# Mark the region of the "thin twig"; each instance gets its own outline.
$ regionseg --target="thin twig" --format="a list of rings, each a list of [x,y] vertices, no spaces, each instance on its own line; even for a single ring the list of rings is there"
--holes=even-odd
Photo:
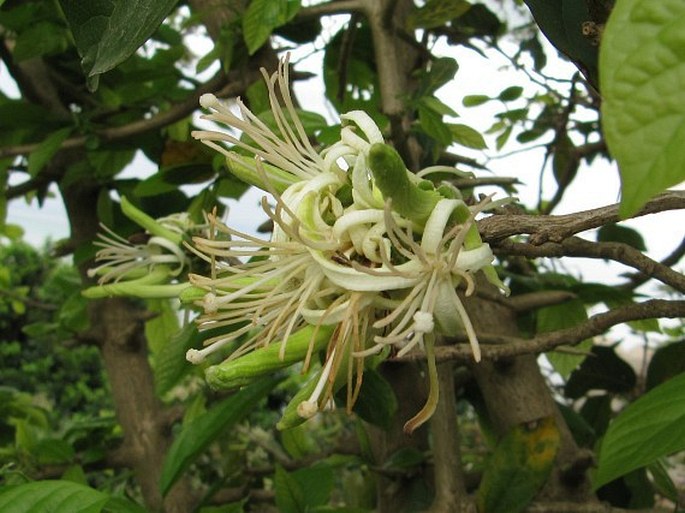
[[[581,324],[573,327],[541,334],[529,339],[514,337],[479,333],[478,337],[481,342],[482,360],[496,360],[528,354],[537,354],[553,350],[561,345],[574,345],[584,340],[604,333],[613,326],[631,321],[656,318],[676,318],[685,317],[685,300],[662,300],[654,299],[643,302],[623,306],[594,315]],[[435,349],[437,362],[449,360],[468,362],[473,360],[471,348],[466,342],[466,337],[459,335],[450,339],[458,344],[447,346],[441,346]],[[418,361],[425,358],[423,352],[417,351],[389,361]]]
[[[531,258],[546,257],[559,257],[566,256],[605,259],[612,260],[634,268],[650,278],[656,279],[680,292],[685,294],[685,276],[665,265],[650,258],[628,244],[616,242],[595,242],[582,239],[578,237],[570,237],[560,242],[548,242],[538,245],[509,241],[511,240],[501,241],[495,245],[497,253],[502,254],[524,256]]]

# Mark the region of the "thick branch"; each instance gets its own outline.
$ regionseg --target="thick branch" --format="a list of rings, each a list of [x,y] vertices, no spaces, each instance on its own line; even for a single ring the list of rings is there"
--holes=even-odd
[[[538,245],[514,242],[509,240],[498,242],[495,246],[497,251],[509,255],[525,256],[530,258],[545,257],[559,257],[566,256],[607,259],[622,263],[637,270],[646,275],[674,288],[680,292],[685,293],[685,276],[667,266],[648,257],[636,249],[624,243],[612,242],[594,242],[575,237],[571,237],[559,242],[548,242]]]
[[[494,242],[518,234],[530,234],[529,243],[539,245],[549,241],[554,242],[559,242],[575,234],[588,230],[600,227],[606,224],[620,221],[618,214],[619,205],[618,204],[565,215],[532,215],[520,214],[494,215],[478,221],[478,227],[485,242]],[[670,210],[685,209],[685,191],[670,190],[658,195],[647,203],[634,217]]]
[[[656,318],[678,318],[685,317],[685,300],[659,300],[655,299],[640,303],[627,305],[594,315],[582,324],[569,328],[541,334],[529,339],[484,333],[478,335],[480,341],[483,360],[495,360],[527,354],[535,354],[550,351],[562,345],[574,345],[584,340],[604,333],[613,326],[631,321]],[[452,339],[460,344],[455,345],[435,347],[437,361],[455,360],[469,362],[473,358],[470,346],[464,343],[466,336],[457,336]],[[412,361],[425,359],[424,352],[415,352],[393,361]]]

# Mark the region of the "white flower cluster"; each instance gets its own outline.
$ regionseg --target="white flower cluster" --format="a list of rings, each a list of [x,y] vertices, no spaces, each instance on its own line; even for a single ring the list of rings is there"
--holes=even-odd
[[[281,359],[288,350],[287,339],[304,326],[335,325],[315,391],[297,410],[307,417],[326,406],[340,381],[334,377],[345,372],[348,389],[352,403],[359,391],[365,356],[404,354],[421,344],[433,344],[435,332],[448,335],[466,331],[476,361],[481,360],[477,337],[456,288],[463,286],[467,295],[474,291],[474,272],[489,269],[487,276],[503,288],[491,267],[493,256],[489,246],[481,241],[475,226],[475,216],[490,204],[489,198],[474,206],[467,206],[453,187],[439,192],[421,178],[434,171],[447,172],[455,169],[429,168],[417,176],[392,163],[400,157],[385,144],[380,129],[366,113],[357,110],[343,115],[340,141],[319,152],[311,144],[290,97],[287,60],[272,77],[265,75],[275,127],[271,129],[238,100],[239,117],[213,95],[203,95],[200,104],[211,112],[205,118],[242,131],[241,137],[218,131],[196,131],[192,135],[224,154],[236,175],[269,193],[274,201],[262,200],[263,211],[273,222],[273,234],[268,241],[239,232],[210,216],[213,236],[192,238],[196,253],[212,265],[209,276],[190,274],[190,284],[207,292],[199,303],[204,312],[199,319],[200,328],[227,327],[227,333],[213,338],[205,349],[189,351],[188,360],[201,362],[207,355],[240,339],[241,344],[224,365],[258,348],[280,340]],[[246,157],[223,146],[225,142],[255,157]],[[412,208],[427,214],[412,216]]]

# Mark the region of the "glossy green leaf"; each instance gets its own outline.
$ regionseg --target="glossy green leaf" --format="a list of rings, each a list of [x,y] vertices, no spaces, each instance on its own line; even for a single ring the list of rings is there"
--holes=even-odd
[[[685,180],[685,90],[682,86],[685,80],[685,3],[680,0],[618,0],[603,33],[600,54],[600,74],[602,93],[602,123],[609,150],[618,162],[622,183],[621,216],[626,217],[636,212],[645,202],[658,193]]]
[[[89,487],[68,481],[48,480],[31,482],[16,486],[7,486],[0,490],[0,510],[4,513],[35,513],[39,512],[52,513],[99,513],[109,499],[107,495]]]
[[[254,409],[257,402],[267,394],[279,382],[281,378],[264,378],[232,395],[202,415],[194,419],[186,425],[175,439],[166,456],[163,467],[160,482],[160,488],[163,494],[167,493],[176,481],[197,457],[201,453],[219,436],[226,436],[230,428],[245,417],[248,413]]]
[[[595,489],[633,470],[649,464],[662,457],[685,449],[685,407],[685,372],[648,392],[626,408],[610,425],[600,447],[598,458],[598,467],[593,479],[593,485]]]
[[[155,31],[178,0],[94,0],[86,2],[78,0],[60,0],[60,4],[73,35],[77,48],[82,59],[82,67],[90,79],[115,67],[135,52]],[[90,83],[96,88],[97,81]]]

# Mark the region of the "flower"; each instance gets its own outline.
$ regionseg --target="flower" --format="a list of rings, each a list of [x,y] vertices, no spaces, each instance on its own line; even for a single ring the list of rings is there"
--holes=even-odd
[[[104,232],[99,233],[94,245],[100,248],[97,252],[95,258],[99,265],[88,270],[88,277],[98,276],[98,286],[90,287],[82,292],[86,297],[93,298],[124,295],[144,298],[167,297],[176,297],[180,291],[187,287],[186,282],[172,286],[168,284],[180,275],[189,265],[189,257],[184,248],[184,241],[188,234],[201,228],[191,221],[187,213],[179,213],[155,220],[131,204],[126,198],[122,196],[121,201],[122,212],[145,230],[140,243],[125,239],[102,224]]]
[[[505,289],[492,267],[493,255],[488,245],[482,242],[475,226],[475,216],[496,204],[489,197],[468,207],[458,190],[445,184],[437,187],[423,177],[454,168],[430,167],[418,175],[410,174],[396,151],[385,144],[380,130],[366,113],[357,110],[343,115],[340,141],[318,152],[309,141],[290,96],[286,59],[272,77],[264,74],[276,129],[270,128],[238,100],[239,117],[212,95],[203,96],[200,103],[212,112],[204,117],[242,131],[242,135],[206,130],[192,132],[194,136],[225,155],[234,174],[271,194],[274,206],[264,197],[261,207],[275,225],[270,240],[241,233],[210,215],[210,235],[193,237],[194,252],[210,264],[210,275],[189,274],[190,283],[204,293],[196,303],[204,311],[197,320],[200,329],[216,328],[222,333],[210,339],[206,348],[188,351],[188,359],[195,364],[221,348],[238,345],[220,366],[230,365],[249,353],[278,342],[280,360],[286,356],[289,338],[307,326],[334,326],[325,359],[308,396],[297,405],[297,412],[305,419],[328,406],[336,390],[347,383],[347,406],[350,410],[360,391],[366,357],[402,355],[422,345],[427,355],[430,392],[426,406],[404,426],[410,432],[431,417],[438,397],[437,374],[433,349],[436,335],[465,331],[477,362],[481,356],[476,334],[456,289],[463,285],[467,296],[475,290],[474,273],[483,270],[490,281]],[[225,147],[225,143],[253,155],[252,159]],[[311,359],[312,343],[304,359],[305,369]]]

